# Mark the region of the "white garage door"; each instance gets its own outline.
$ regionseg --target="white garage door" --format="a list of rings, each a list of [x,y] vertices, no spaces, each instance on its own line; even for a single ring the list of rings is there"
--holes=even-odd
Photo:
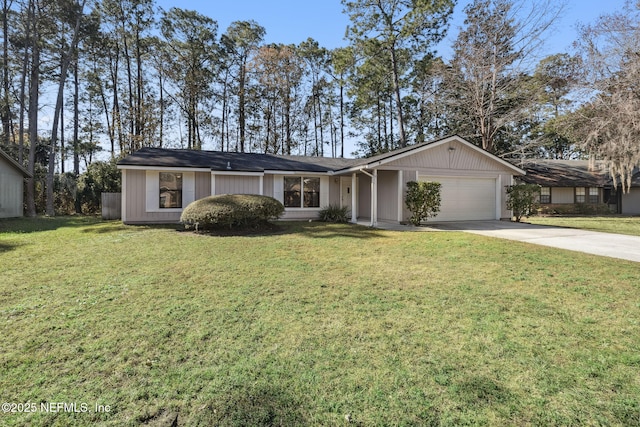
[[[496,180],[492,178],[446,177],[439,177],[421,176],[420,181],[434,181],[442,183],[441,192],[441,209],[437,216],[430,221],[491,220],[496,219]]]

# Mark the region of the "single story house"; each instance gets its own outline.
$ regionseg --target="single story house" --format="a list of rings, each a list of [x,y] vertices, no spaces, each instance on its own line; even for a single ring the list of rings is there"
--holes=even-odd
[[[0,149],[0,218],[23,217],[24,193],[24,179],[33,176],[8,154]]]
[[[573,208],[577,213],[583,211],[585,206],[592,205],[607,206],[611,212],[627,215],[640,215],[640,171],[634,174],[630,191],[626,194],[622,192],[620,188],[615,188],[613,181],[604,162],[598,161],[591,165],[588,160],[566,160],[532,159],[516,164],[527,173],[517,178],[519,181],[541,185],[540,202],[544,210],[557,210],[570,212]]]
[[[458,136],[450,136],[433,142],[411,146],[368,158],[354,159],[272,155],[268,154],[203,151],[176,149],[144,148],[117,162],[122,172],[122,221],[129,224],[178,222],[183,208],[193,201],[210,195],[231,194],[256,194],[272,196],[285,205],[284,219],[315,219],[322,208],[332,204],[349,207],[352,222],[367,220],[374,226],[379,221],[404,222],[410,215],[404,204],[406,182],[414,180],[436,181],[442,183],[441,198],[441,210],[435,221],[478,220],[492,220],[512,217],[506,206],[505,186],[513,183],[513,177],[524,174],[523,170],[481,149]]]

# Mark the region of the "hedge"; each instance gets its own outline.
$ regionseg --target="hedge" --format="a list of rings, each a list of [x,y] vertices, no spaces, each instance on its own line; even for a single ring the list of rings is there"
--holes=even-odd
[[[268,196],[252,195],[219,195],[204,198],[193,202],[186,207],[182,213],[180,220],[187,228],[194,228],[198,230],[208,230],[226,228],[250,228],[262,225],[266,222],[280,218],[284,211],[284,206],[277,200]]]

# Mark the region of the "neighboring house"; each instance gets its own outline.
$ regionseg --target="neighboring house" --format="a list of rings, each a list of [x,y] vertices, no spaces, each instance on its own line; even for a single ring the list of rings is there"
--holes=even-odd
[[[286,208],[282,219],[315,219],[320,209],[331,204],[349,207],[352,223],[366,218],[373,226],[379,221],[403,222],[410,216],[404,204],[406,182],[414,180],[437,181],[442,183],[442,205],[436,221],[479,220],[510,218],[512,213],[505,206],[505,186],[512,184],[514,175],[523,175],[524,171],[455,135],[429,143],[411,146],[369,158],[355,159],[270,155],[263,154],[144,148],[126,157],[117,164],[122,171],[122,219],[126,224],[178,222],[183,208],[193,201],[210,195],[229,194],[258,194],[271,196],[282,202]]]
[[[620,213],[627,215],[640,215],[640,170],[636,170],[632,178],[631,187],[629,193],[625,194],[621,194],[620,198],[621,200],[621,208]]]
[[[0,218],[20,217],[23,216],[24,193],[24,179],[33,176],[11,157],[6,153],[0,149]]]
[[[629,215],[640,215],[640,173],[635,173],[633,178],[631,191],[624,195],[620,188],[616,189],[610,176],[603,162],[596,162],[592,166],[588,160],[557,160],[533,159],[517,164],[527,173],[517,179],[524,182],[541,185],[540,202],[544,210],[554,210],[579,213],[585,211],[589,211],[588,206],[606,206],[613,212]]]

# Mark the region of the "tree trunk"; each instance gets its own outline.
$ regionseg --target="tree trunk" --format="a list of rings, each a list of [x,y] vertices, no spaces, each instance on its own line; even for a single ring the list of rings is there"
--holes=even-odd
[[[140,145],[144,145],[142,138],[144,131],[143,104],[144,106],[143,97],[143,87],[144,83],[143,76],[143,70],[140,34],[140,18],[139,15],[135,33],[136,37],[136,65],[137,69],[136,84],[136,99],[135,122],[135,135],[138,139]]]
[[[80,174],[79,139],[79,70],[77,60],[74,67],[74,85],[73,106],[74,110],[73,139],[73,171],[77,178]]]
[[[341,153],[340,157],[344,159],[344,126],[345,128],[344,121],[344,86],[341,81],[340,86],[340,133],[341,149]]]
[[[54,178],[56,141],[58,130],[59,120],[63,106],[64,87],[69,66],[78,42],[79,32],[85,1],[83,0],[78,9],[71,43],[67,52],[62,54],[61,63],[61,73],[58,88],[58,92],[53,122],[53,126],[50,145],[46,192],[47,196],[46,205],[46,214],[50,216],[55,216],[54,203]]]
[[[20,93],[19,106],[20,110],[19,115],[19,133],[18,137],[19,139],[18,160],[21,165],[23,165],[24,159],[24,120],[26,105],[25,107],[27,77],[29,61],[29,43],[27,43],[24,49],[24,55],[22,68],[22,72],[20,80]],[[29,38],[29,34],[26,35],[27,41]]]
[[[220,134],[221,134],[221,151],[225,151],[224,146],[225,148],[225,123],[228,119],[227,114],[227,97],[228,77],[229,73],[228,68],[225,72],[225,76],[223,84],[222,101],[222,114]],[[227,142],[228,146],[229,144],[228,140]]]
[[[29,83],[29,107],[28,112],[29,130],[28,128],[30,146],[29,150],[28,171],[34,176],[27,179],[26,192],[27,216],[32,217],[36,217],[35,196],[35,166],[36,148],[38,141],[38,119],[39,97],[40,61],[40,55],[39,36],[37,32],[36,13],[36,9],[35,0],[29,0],[29,26],[31,30],[32,42],[32,55],[30,76]]]
[[[74,91],[73,102],[74,106],[73,151],[73,170],[75,177],[75,187],[76,189],[74,205],[75,209],[75,213],[80,214],[82,213],[81,201],[77,189],[78,179],[80,174],[79,131],[79,72],[78,59],[76,56],[76,62],[74,68]]]
[[[395,48],[393,45],[390,49],[392,66],[393,80],[393,88],[395,96],[397,113],[399,128],[400,147],[403,148],[406,146],[406,138],[404,126],[404,119],[403,115],[402,104],[399,81],[398,67]]]
[[[157,74],[159,74],[159,96],[160,108],[159,131],[159,147],[161,148],[163,147],[164,129],[164,119],[165,111],[164,98],[163,77],[162,70]]]
[[[239,119],[240,145],[240,152],[245,152],[245,129],[246,125],[245,108],[245,91],[246,69],[246,57],[242,57],[240,68],[239,85],[239,103],[238,107]]]
[[[3,20],[3,53],[2,76],[2,86],[3,90],[2,105],[0,109],[0,119],[2,123],[2,131],[3,129],[2,142],[6,145],[8,145],[10,141],[11,127],[11,116],[9,96],[10,87],[9,84],[9,48],[8,13],[12,3],[5,0],[3,2],[2,18]]]

